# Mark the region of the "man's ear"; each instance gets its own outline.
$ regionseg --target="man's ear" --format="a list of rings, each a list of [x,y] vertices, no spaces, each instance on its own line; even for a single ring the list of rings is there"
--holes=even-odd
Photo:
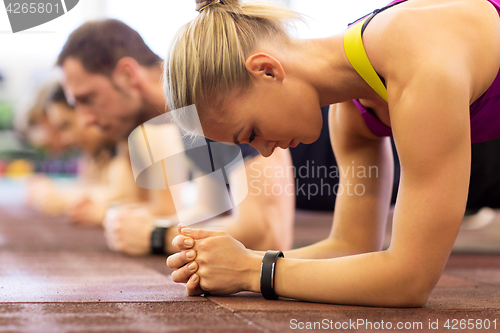
[[[260,54],[255,54],[248,57],[245,63],[246,69],[254,79],[258,80],[262,79],[267,80],[272,80],[283,81],[285,74],[284,70],[280,62],[275,58],[267,54],[263,53],[258,53]]]
[[[113,69],[112,77],[114,81],[118,84],[123,87],[132,87],[137,88],[140,83],[139,74],[140,66],[138,62],[134,58],[128,57],[122,57],[118,62],[114,70]]]

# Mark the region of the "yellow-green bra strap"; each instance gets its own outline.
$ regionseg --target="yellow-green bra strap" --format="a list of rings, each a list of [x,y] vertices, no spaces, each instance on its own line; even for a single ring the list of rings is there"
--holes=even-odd
[[[374,69],[369,60],[363,44],[361,31],[363,24],[367,18],[366,18],[351,26],[346,32],[344,39],[344,47],[347,58],[353,67],[364,80],[387,102],[387,90],[382,81]]]

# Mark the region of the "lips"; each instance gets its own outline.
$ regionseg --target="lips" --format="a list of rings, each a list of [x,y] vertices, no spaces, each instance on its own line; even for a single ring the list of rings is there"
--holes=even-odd
[[[295,139],[292,139],[288,146],[292,148],[293,148],[297,147],[298,143],[295,142]]]
[[[282,149],[294,148],[301,142],[296,142],[295,139],[292,139],[287,146],[281,146],[277,144],[273,147],[272,152],[278,147],[280,147]]]

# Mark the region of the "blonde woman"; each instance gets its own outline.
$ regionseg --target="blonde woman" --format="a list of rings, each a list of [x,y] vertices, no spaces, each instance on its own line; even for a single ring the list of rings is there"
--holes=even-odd
[[[397,307],[420,306],[426,303],[445,266],[458,231],[465,207],[469,182],[471,142],[485,141],[500,136],[500,2],[496,0],[399,0],[354,24],[343,33],[325,39],[301,40],[289,38],[284,27],[299,16],[294,12],[265,5],[226,0],[198,3],[200,15],[178,33],[165,66],[165,89],[169,105],[173,110],[195,103],[205,135],[212,140],[249,143],[267,157],[276,149],[315,142],[321,127],[320,106],[332,104],[329,121],[331,139],[340,170],[349,166],[378,168],[378,176],[364,178],[348,172],[340,174],[340,184],[364,187],[363,195],[338,194],[332,228],[328,238],[314,245],[281,253],[259,253],[250,251],[224,233],[202,231],[179,227],[182,233],[172,242],[181,252],[168,258],[168,266],[177,270],[171,275],[175,282],[187,282],[187,294],[210,293],[232,293],[244,290],[259,292],[271,300],[279,296],[315,302]],[[391,192],[392,168],[389,137],[393,135],[401,164],[401,180],[395,209],[391,244],[387,250],[381,250]],[[184,241],[193,238],[194,246],[185,246]],[[178,122],[182,127],[187,120],[180,116]]]

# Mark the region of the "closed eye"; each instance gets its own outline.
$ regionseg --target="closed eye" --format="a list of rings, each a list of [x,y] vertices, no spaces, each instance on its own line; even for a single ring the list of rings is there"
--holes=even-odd
[[[256,135],[254,130],[252,129],[251,135],[250,135],[249,139],[249,143],[252,143],[255,139]]]
[[[91,93],[87,94],[83,94],[78,96],[74,96],[74,98],[76,102],[77,105],[88,105],[92,104],[94,97],[95,94],[94,93]]]

